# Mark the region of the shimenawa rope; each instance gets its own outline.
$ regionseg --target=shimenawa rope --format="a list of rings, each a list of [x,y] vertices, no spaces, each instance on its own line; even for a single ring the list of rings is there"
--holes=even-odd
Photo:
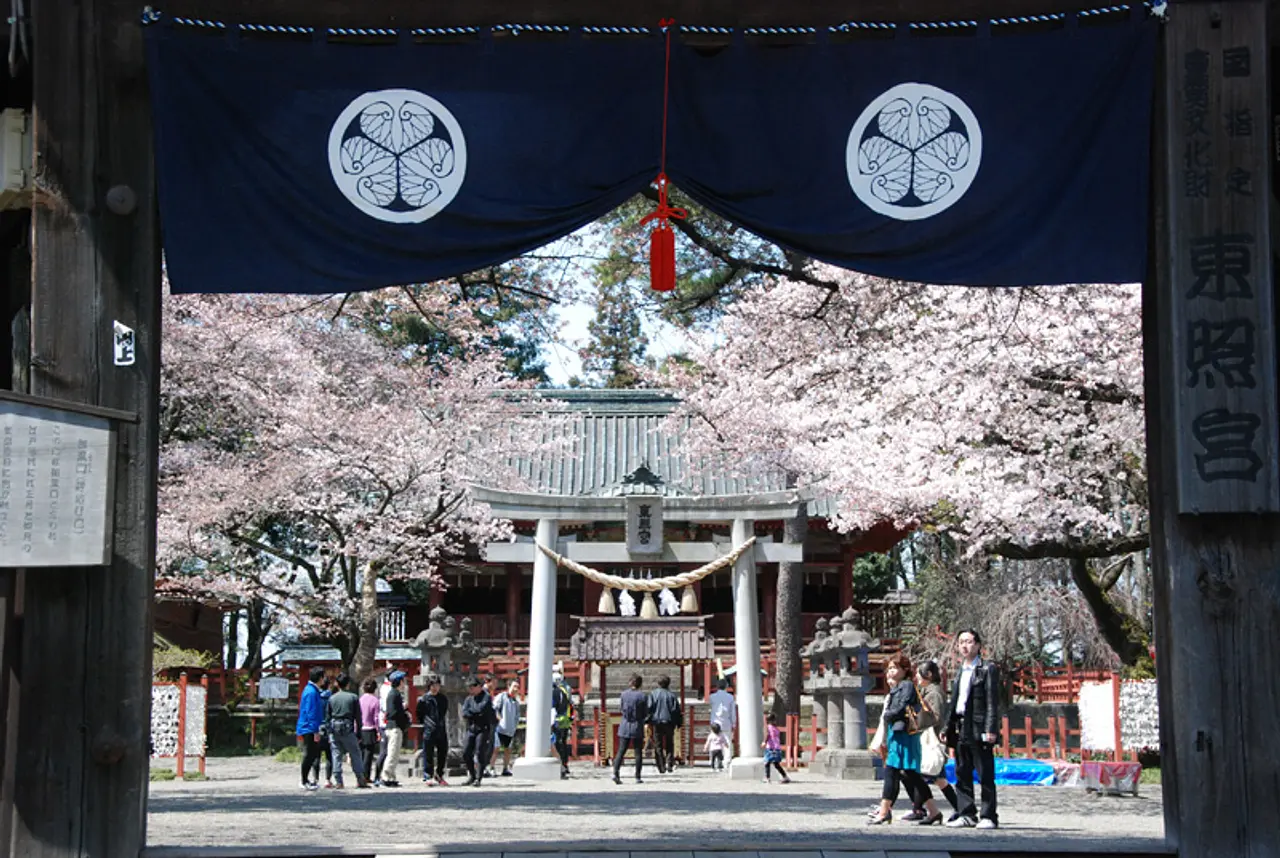
[[[557,564],[609,588],[633,591],[657,592],[665,588],[676,589],[690,585],[715,572],[730,566],[755,544],[756,538],[752,537],[728,554],[699,568],[673,576],[653,579],[626,578],[601,572],[576,562],[538,543],[537,548]]]

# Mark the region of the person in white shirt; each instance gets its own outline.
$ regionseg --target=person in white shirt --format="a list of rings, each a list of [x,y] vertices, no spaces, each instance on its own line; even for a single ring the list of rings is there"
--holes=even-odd
[[[737,719],[736,702],[734,696],[728,689],[728,681],[722,678],[717,682],[717,690],[709,696],[708,701],[711,714],[710,719],[712,724],[718,724],[728,743],[726,751],[726,757],[732,757],[733,737]]]
[[[999,741],[1000,680],[996,665],[981,658],[981,638],[975,630],[964,630],[956,636],[962,663],[955,681],[950,712],[946,721],[945,743],[956,749],[956,777],[957,811],[945,824],[949,827],[974,827],[982,829],[995,829],[999,826],[995,778],[994,747]],[[981,788],[981,810],[974,801],[974,774],[976,770]]]
[[[519,699],[519,683],[512,680],[507,690],[497,695],[493,702],[498,721],[496,729],[498,741],[503,757],[503,765],[502,776],[512,776],[511,765],[514,748],[514,743],[519,721],[521,705]]]

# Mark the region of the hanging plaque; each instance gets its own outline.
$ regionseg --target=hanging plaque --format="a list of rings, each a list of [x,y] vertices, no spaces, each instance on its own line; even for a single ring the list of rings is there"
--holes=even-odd
[[[660,554],[663,550],[663,517],[661,496],[651,495],[627,498],[627,549],[630,554]]]
[[[0,567],[85,566],[108,565],[111,561],[115,434],[110,418],[3,398],[0,402]]]

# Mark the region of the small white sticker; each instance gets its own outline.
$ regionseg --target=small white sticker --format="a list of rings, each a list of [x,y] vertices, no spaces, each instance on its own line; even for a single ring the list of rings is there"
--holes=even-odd
[[[136,358],[136,343],[134,330],[115,320],[114,325],[114,365],[119,366],[133,366]]]

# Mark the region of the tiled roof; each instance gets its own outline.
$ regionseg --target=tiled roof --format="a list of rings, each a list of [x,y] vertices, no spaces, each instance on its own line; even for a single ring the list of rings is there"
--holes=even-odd
[[[580,626],[570,639],[570,654],[573,659],[603,663],[681,663],[714,659],[714,638],[705,631],[705,617],[670,617],[650,620],[634,618],[606,617],[579,618]]]
[[[572,449],[516,462],[517,468],[537,493],[551,495],[610,497],[640,492],[673,495],[725,496],[780,491],[787,488],[785,475],[779,471],[762,469],[734,474],[688,462],[681,451],[683,430],[672,431],[666,421],[680,402],[671,392],[659,390],[539,390],[531,401],[531,408],[551,406],[568,410],[567,430],[574,438]],[[656,487],[624,486],[623,479],[644,465],[663,481]],[[830,513],[828,501],[810,502],[810,516],[828,517]],[[564,426],[548,430],[548,441],[564,435]]]

